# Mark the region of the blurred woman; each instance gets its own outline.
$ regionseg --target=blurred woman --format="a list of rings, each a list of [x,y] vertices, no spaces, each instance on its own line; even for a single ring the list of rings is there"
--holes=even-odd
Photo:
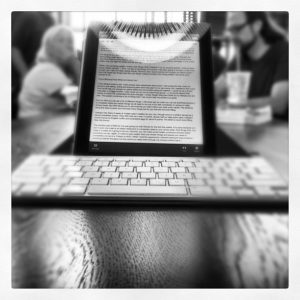
[[[79,80],[80,64],[75,55],[75,51],[72,31],[67,27],[62,25],[58,25],[50,28],[46,31],[43,37],[41,46],[36,57],[36,63],[33,67],[27,74],[24,79],[22,88],[19,99],[21,108],[20,112],[20,116],[26,116],[58,110],[67,106],[64,98],[61,93],[63,88],[70,85],[78,85]]]

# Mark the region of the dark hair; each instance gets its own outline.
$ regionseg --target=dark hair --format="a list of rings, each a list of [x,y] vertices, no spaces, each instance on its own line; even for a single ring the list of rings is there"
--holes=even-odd
[[[273,27],[270,23],[266,13],[261,11],[249,12],[250,11],[246,12],[245,12],[248,23],[252,23],[258,20],[262,21],[262,25],[261,34],[266,43],[272,44],[278,41],[284,40],[284,36],[273,28]]]

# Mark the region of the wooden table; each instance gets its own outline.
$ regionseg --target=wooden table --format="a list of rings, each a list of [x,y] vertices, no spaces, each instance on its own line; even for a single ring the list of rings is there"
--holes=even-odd
[[[116,208],[62,209],[12,209],[12,287],[192,287],[203,287],[207,288],[222,287],[270,287],[279,288],[288,287],[288,216],[286,212],[268,211],[227,211],[196,208]],[[31,152],[45,153],[49,152],[73,132],[74,116],[68,112],[56,115],[13,123],[12,140],[12,163],[13,169]],[[287,176],[288,172],[288,126],[282,123],[254,127],[232,126],[222,126],[224,131],[249,150],[258,151],[272,162],[277,169]]]

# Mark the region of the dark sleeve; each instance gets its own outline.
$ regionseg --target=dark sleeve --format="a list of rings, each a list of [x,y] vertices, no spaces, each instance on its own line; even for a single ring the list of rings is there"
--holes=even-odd
[[[287,80],[289,79],[288,68],[288,43],[284,42],[285,43],[280,44],[276,53],[278,58],[277,63],[277,65],[274,76],[274,83],[277,82]]]

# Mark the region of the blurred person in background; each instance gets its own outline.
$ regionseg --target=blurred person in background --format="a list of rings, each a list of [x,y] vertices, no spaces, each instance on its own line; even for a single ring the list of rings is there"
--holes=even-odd
[[[58,110],[67,107],[66,100],[62,95],[63,88],[73,85],[78,85],[80,73],[80,65],[79,60],[75,57],[75,52],[73,36],[71,29],[63,25],[57,25],[48,29],[43,36],[42,43],[36,57],[36,63],[30,71],[25,76],[19,98],[20,102],[20,116],[26,116]]]
[[[36,54],[40,46],[42,37],[45,31],[50,27],[54,25],[54,20],[49,12],[32,12],[12,12],[11,16],[12,34],[11,44],[12,42],[12,118],[15,119],[18,117],[19,104],[18,103],[18,96],[21,88],[22,82],[29,69],[33,66]]]
[[[245,105],[250,108],[262,107],[267,105],[271,105],[274,116],[279,118],[288,119],[288,48],[287,37],[282,35],[282,31],[276,30],[270,21],[270,15],[264,12],[227,12],[226,29],[230,38],[240,51],[240,71],[248,71],[252,72],[248,96],[249,100]],[[222,98],[226,93],[226,77],[222,74],[215,82],[215,93],[217,98]],[[236,59],[229,65],[228,70],[237,70],[237,61]]]

